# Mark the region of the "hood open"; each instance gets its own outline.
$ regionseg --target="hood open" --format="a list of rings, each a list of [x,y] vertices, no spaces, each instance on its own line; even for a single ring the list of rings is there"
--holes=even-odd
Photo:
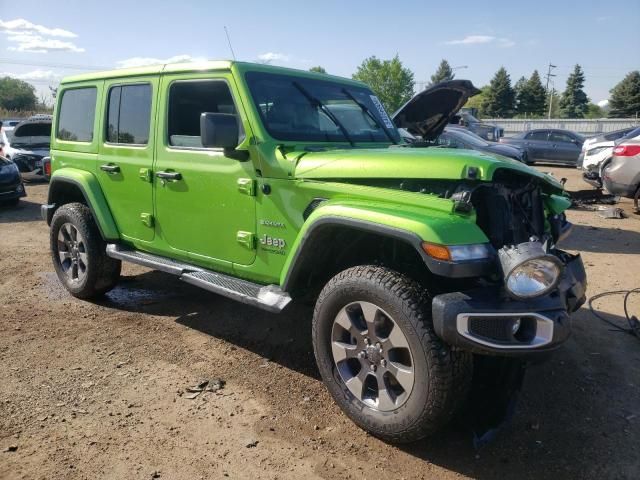
[[[404,128],[413,134],[421,136],[425,140],[433,140],[441,134],[444,128],[464,105],[470,97],[481,92],[468,80],[452,80],[439,83],[428,88],[414,96],[392,116],[393,120],[398,128]]]

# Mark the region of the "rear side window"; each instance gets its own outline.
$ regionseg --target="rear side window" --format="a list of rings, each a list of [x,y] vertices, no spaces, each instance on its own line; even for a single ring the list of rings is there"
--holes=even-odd
[[[566,143],[570,143],[574,140],[573,139],[572,137],[566,134],[559,132],[551,132],[550,136],[549,137],[550,141],[555,142]]]
[[[125,85],[112,87],[109,91],[106,140],[111,143],[144,145],[148,143],[149,136],[152,92],[150,84],[139,84],[137,85]]]
[[[202,148],[200,133],[200,117],[203,112],[236,114],[236,109],[228,85],[222,80],[205,80],[203,81],[179,81],[172,84],[169,93],[168,138],[170,145],[180,147]]]
[[[546,141],[548,138],[548,132],[546,131],[535,131],[530,133],[529,133],[526,138],[530,140],[542,140]]]
[[[58,114],[57,134],[57,138],[61,140],[84,142],[92,142],[93,138],[93,129],[96,105],[97,89],[94,87],[80,88],[63,91],[62,97]]]

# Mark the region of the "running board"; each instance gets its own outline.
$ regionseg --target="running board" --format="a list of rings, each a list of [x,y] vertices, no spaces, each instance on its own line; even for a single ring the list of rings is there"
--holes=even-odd
[[[135,250],[126,249],[116,244],[107,244],[106,254],[110,257],[137,264],[179,276],[181,280],[217,294],[276,313],[282,311],[291,300],[290,296],[275,285],[262,285],[204,269],[195,266],[152,254]]]

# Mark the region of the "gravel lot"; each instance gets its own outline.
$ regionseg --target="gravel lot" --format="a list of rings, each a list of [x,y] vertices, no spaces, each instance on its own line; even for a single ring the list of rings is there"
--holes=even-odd
[[[39,218],[39,204],[46,200],[47,184],[28,185],[28,196],[18,208],[0,209],[0,479],[162,479],[237,478],[245,479],[476,478],[638,478],[640,467],[640,341],[597,320],[583,307],[574,317],[574,335],[550,361],[529,369],[515,417],[493,443],[475,451],[469,430],[449,428],[433,439],[402,447],[390,446],[364,433],[341,414],[319,380],[310,345],[310,307],[295,305],[278,317],[186,285],[172,276],[125,264],[121,284],[102,301],[91,303],[74,299],[58,284],[49,256],[47,227]],[[640,215],[621,220],[604,220],[591,211],[571,210],[568,217],[577,226],[563,247],[581,251],[589,274],[589,294],[640,286]],[[189,398],[188,386],[220,378],[226,381],[224,388]],[[586,188],[575,169],[539,167],[568,179],[569,190]],[[616,321],[622,322],[621,297],[610,297],[596,304]],[[640,297],[632,301],[632,310],[640,313]]]

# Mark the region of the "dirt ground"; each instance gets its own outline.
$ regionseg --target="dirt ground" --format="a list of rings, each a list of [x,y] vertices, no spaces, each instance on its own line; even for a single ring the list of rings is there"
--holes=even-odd
[[[215,479],[220,478],[261,479],[566,478],[636,478],[640,477],[640,341],[595,319],[585,307],[574,315],[574,334],[549,362],[529,368],[515,417],[489,445],[475,451],[469,430],[449,428],[433,438],[407,446],[391,446],[366,434],[343,416],[321,383],[313,359],[310,337],[310,308],[295,304],[283,315],[269,314],[187,285],[172,276],[125,264],[122,281],[103,301],[93,303],[74,299],[58,283],[49,257],[47,225],[40,220],[39,205],[46,201],[47,185],[28,185],[28,197],[16,208],[0,208],[0,479]],[[567,216],[577,226],[563,247],[582,252],[589,277],[589,294],[640,286],[640,215],[621,220],[604,220],[591,211],[571,210]],[[204,380],[225,379],[225,388],[190,399],[186,389]],[[622,302],[619,296],[599,301],[596,306],[622,325]],[[538,167],[568,178],[569,190],[586,188],[575,169]],[[632,311],[640,312],[639,297],[632,302]]]

